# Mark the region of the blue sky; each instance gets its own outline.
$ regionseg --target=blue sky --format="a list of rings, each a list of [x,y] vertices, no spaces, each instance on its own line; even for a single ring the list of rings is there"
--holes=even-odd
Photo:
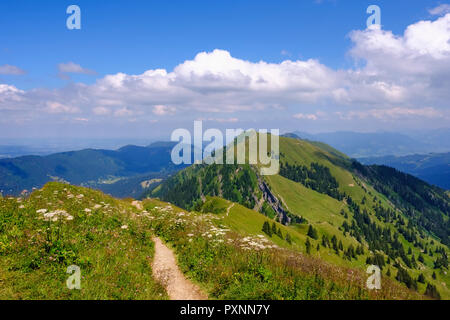
[[[99,100],[83,98],[86,94],[78,85],[92,86],[105,76],[120,73],[137,76],[148,70],[165,69],[168,73],[187,60],[193,60],[201,52],[212,53],[216,48],[228,52],[230,57],[253,63],[266,62],[279,66],[284,60],[305,61],[312,59],[331,71],[333,76],[341,70],[356,70],[363,67],[370,60],[379,61],[375,52],[366,52],[360,48],[355,55],[350,51],[357,46],[355,41],[372,41],[364,36],[351,38],[351,31],[366,29],[366,8],[373,3],[381,7],[382,29],[401,37],[407,27],[422,21],[444,19],[447,11],[431,14],[430,9],[445,5],[445,1],[410,1],[404,0],[370,1],[354,0],[254,1],[99,1],[42,1],[6,0],[0,2],[0,66],[13,66],[22,72],[3,72],[0,76],[0,83],[20,91],[21,98],[12,100],[2,108],[0,95],[0,111],[8,121],[0,131],[0,137],[19,135],[28,136],[40,135],[43,124],[47,129],[41,134],[49,136],[63,132],[70,136],[77,136],[81,130],[87,136],[110,135],[143,137],[150,134],[166,136],[177,126],[191,127],[194,119],[210,119],[210,126],[247,127],[251,125],[264,128],[279,127],[283,131],[295,130],[324,131],[348,129],[377,131],[393,129],[393,122],[399,130],[417,127],[447,126],[446,119],[437,124],[431,116],[447,111],[444,101],[445,96],[436,98],[446,88],[436,88],[432,98],[423,100],[421,107],[406,99],[382,99],[378,105],[364,97],[341,98],[342,90],[347,90],[350,83],[343,88],[338,88],[333,84],[319,91],[333,90],[334,97],[303,96],[276,103],[277,94],[270,97],[271,105],[264,105],[264,98],[256,105],[248,106],[251,95],[245,96],[245,101],[230,99],[227,104],[242,106],[228,109],[224,106],[211,111],[203,107],[224,96],[215,96],[198,104],[191,102],[188,107],[182,104],[183,94],[175,101],[163,98],[142,97],[150,102],[131,100],[116,104],[109,118],[99,108]],[[400,80],[385,76],[394,69],[384,66],[385,75],[373,84],[386,83],[391,91],[415,88],[408,74]],[[81,8],[82,30],[68,30],[66,26],[66,7],[74,3]],[[49,111],[49,117],[34,116],[27,110],[34,105]],[[61,73],[61,64],[77,65],[83,71]],[[380,115],[381,109],[397,110],[387,123]],[[64,103],[64,95],[73,95],[73,86],[77,86],[78,100],[72,96],[69,104]],[[11,106],[17,100],[26,101],[16,106],[23,114],[19,118]],[[448,53],[444,47],[444,58],[429,53],[437,60],[433,66],[444,62]],[[362,106],[371,111],[361,119],[357,110]],[[127,94],[140,96],[140,92],[127,88]],[[202,86],[200,94],[207,95],[209,89]],[[431,74],[429,79],[441,79],[442,75]],[[322,116],[329,113],[339,114],[339,120],[334,116]],[[90,117],[90,111],[96,108],[95,117]],[[387,54],[388,50],[384,47],[378,51]],[[110,108],[109,101],[100,108]],[[89,94],[99,88],[90,88]],[[420,119],[411,119],[415,114]],[[365,91],[356,87],[354,91]],[[369,120],[372,115],[376,121]]]
[[[352,63],[345,55],[351,43],[347,36],[350,31],[365,28],[367,16],[366,9],[370,4],[378,4],[382,9],[382,22],[385,27],[397,33],[402,32],[406,26],[418,20],[429,18],[428,8],[434,7],[440,2],[396,0],[381,1],[341,0],[319,2],[314,0],[294,1],[210,1],[187,1],[183,0],[165,1],[102,1],[98,0],[78,1],[61,1],[8,0],[0,2],[0,38],[1,47],[0,62],[18,66],[29,72],[26,77],[1,77],[23,89],[41,86],[57,87],[66,84],[58,78],[56,65],[62,62],[73,61],[102,75],[120,72],[137,74],[149,69],[162,67],[170,70],[182,61],[193,58],[198,52],[209,51],[217,48],[227,50],[234,56],[248,60],[278,62],[288,58],[316,58],[330,67],[343,68]],[[82,30],[68,30],[66,26],[66,7],[75,3],[82,9]],[[90,82],[95,81],[93,77],[75,77],[75,80]],[[286,56],[280,53],[284,50],[290,54]]]

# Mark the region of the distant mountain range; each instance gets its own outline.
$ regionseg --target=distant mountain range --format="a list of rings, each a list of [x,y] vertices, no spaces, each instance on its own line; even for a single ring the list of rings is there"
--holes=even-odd
[[[395,156],[373,157],[362,158],[358,159],[361,163],[369,165],[371,164],[384,165],[392,167],[396,169],[413,175],[427,182],[441,187],[445,189],[450,189],[450,152],[438,154],[435,153],[422,155],[413,155],[397,157]]]
[[[419,132],[413,132],[406,134],[392,132],[362,133],[348,131],[312,134],[298,131],[292,132],[297,136],[306,140],[323,142],[354,158],[377,157],[390,155],[401,156],[413,154],[441,153],[450,151],[450,129],[440,129],[436,130]]]
[[[25,156],[8,159],[0,159],[0,189],[3,194],[17,195],[25,189],[40,188],[49,181],[62,181],[77,185],[99,189],[114,196],[119,197],[139,196],[145,189],[171,173],[183,168],[183,165],[175,166],[171,160],[171,153],[174,143],[170,142],[157,142],[145,147],[129,145],[116,150],[90,149],[58,153],[45,156]]]
[[[12,139],[0,138],[0,158],[11,158],[28,155],[39,155],[41,156],[70,151],[88,149],[101,149],[114,150],[126,145],[134,144],[133,145],[145,146],[158,140],[156,140],[133,138],[107,138],[103,139],[89,138],[57,138],[54,137],[46,139],[33,138],[25,139],[18,138]]]

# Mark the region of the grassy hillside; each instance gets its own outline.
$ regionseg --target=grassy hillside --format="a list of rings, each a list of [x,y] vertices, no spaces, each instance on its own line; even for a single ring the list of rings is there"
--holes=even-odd
[[[230,220],[235,209],[244,207],[261,212],[261,219],[281,220],[291,231],[297,251],[306,252],[306,235],[310,225],[317,231],[315,239],[309,237],[309,253],[337,265],[365,268],[374,261],[382,265],[384,274],[422,293],[426,291],[428,284],[433,285],[445,299],[450,297],[448,267],[448,248],[445,244],[449,218],[448,195],[441,190],[434,188],[419,180],[393,178],[387,179],[384,172],[367,167],[364,171],[348,158],[328,147],[298,139],[280,137],[280,174],[271,176],[258,176],[258,171],[249,166],[197,165],[182,171],[161,185],[152,195],[186,208],[199,210],[204,205],[212,209],[208,196],[221,197],[241,204],[230,209],[230,216],[224,219]],[[245,228],[262,229],[262,221],[254,218],[255,226]],[[265,183],[268,187],[270,195],[260,187]],[[420,210],[420,203],[417,199],[424,201],[424,210]],[[228,179],[222,179],[226,170]],[[240,222],[238,217],[231,224]],[[283,219],[284,211],[289,218]],[[272,198],[276,199],[276,207]],[[360,253],[362,246],[364,254]]]
[[[270,220],[259,213],[223,199],[207,197],[201,213],[189,212],[155,199],[144,200],[144,207],[153,217],[150,226],[156,234],[170,243],[178,255],[178,260],[182,270],[203,287],[211,298],[224,299],[403,299],[423,299],[423,296],[383,276],[383,285],[381,290],[368,290],[365,286],[367,275],[363,270],[339,266],[326,262],[316,257],[299,253],[297,247],[302,245],[302,240],[306,237],[292,229]],[[269,236],[260,230],[264,221],[273,223],[280,229],[284,236],[288,233],[292,235],[292,245],[277,235]],[[207,213],[211,209],[217,213]]]
[[[118,200],[89,189],[58,183],[50,183],[26,198],[0,198],[0,299],[166,299],[167,295],[162,286],[152,278],[151,264],[153,255],[152,236],[156,235],[165,240],[176,252],[181,269],[213,298],[224,299],[423,299],[424,297],[384,277],[382,291],[368,290],[364,287],[367,276],[362,270],[329,264],[320,259],[299,253],[296,248],[301,246],[304,235],[300,232],[274,222],[284,236],[289,233],[292,237],[290,243],[277,235],[270,236],[259,230],[259,226],[269,219],[259,213],[220,198],[208,198],[200,209],[205,212],[189,212],[155,199],[144,200],[143,208],[132,205],[131,200]],[[67,267],[74,264],[81,268],[81,290],[70,290],[66,287]]]
[[[151,263],[153,255],[153,244],[151,240],[151,234],[142,221],[136,217],[137,210],[130,203],[112,198],[97,191],[58,183],[50,183],[41,190],[37,190],[28,198],[0,198],[0,299],[167,299],[165,291],[152,277]],[[66,272],[69,265],[78,265],[81,269],[81,290],[67,290],[66,279],[70,276]]]

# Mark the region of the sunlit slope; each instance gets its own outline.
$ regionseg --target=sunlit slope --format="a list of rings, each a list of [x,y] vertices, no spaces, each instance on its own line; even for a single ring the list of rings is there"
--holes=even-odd
[[[324,147],[320,147],[304,140],[296,139],[292,138],[280,137],[280,159],[282,163],[288,163],[309,166],[313,163],[317,163],[324,166],[328,167],[339,184],[339,189],[343,192],[350,195],[355,199],[362,199],[364,192],[360,186],[358,186],[352,174],[349,170],[351,167],[351,162],[348,158],[331,153],[327,150],[333,150]],[[328,146],[324,144],[321,144],[321,146]]]
[[[265,216],[258,212],[224,199],[215,197],[212,198],[208,197],[202,209],[206,212],[212,208],[219,208],[217,215],[221,218],[220,222],[233,230],[242,234],[254,236],[263,235],[273,243],[283,248],[286,248],[305,253],[306,251],[305,243],[308,237],[307,234],[309,224],[305,224],[290,226],[286,226]],[[352,267],[365,265],[365,259],[370,255],[366,249],[365,253],[350,261],[336,254],[331,248],[327,248],[322,246],[317,251],[317,246],[320,242],[321,237],[325,234],[330,238],[336,234],[338,241],[341,241],[345,247],[352,245],[356,247],[358,243],[353,237],[346,237],[334,227],[340,219],[336,215],[337,221],[329,223],[326,219],[322,220],[310,221],[311,225],[315,226],[318,231],[318,241],[310,238],[311,246],[310,255],[321,258],[326,261],[334,263],[343,266]],[[268,222],[270,225],[275,224],[277,229],[280,229],[282,237],[276,234],[270,236],[263,232],[262,229],[264,222]],[[289,234],[292,243],[286,241],[286,234]],[[320,224],[320,228],[316,227]]]
[[[224,199],[215,197],[206,197],[204,204],[198,209],[202,212],[189,212],[167,203],[154,199],[147,199],[142,203],[152,218],[150,226],[158,236],[167,241],[178,254],[178,261],[182,270],[208,293],[211,298],[226,299],[381,299],[422,299],[426,297],[408,289],[383,275],[383,286],[381,290],[368,290],[365,285],[367,276],[364,270],[338,264],[330,260],[325,261],[320,257],[328,255],[328,249],[323,249],[318,253],[304,254],[304,233],[278,223],[254,211]],[[264,222],[270,223],[277,230],[277,234],[269,235],[260,229]],[[291,244],[284,239],[288,233],[291,237]]]
[[[41,190],[37,190],[25,198],[0,198],[0,299],[164,299],[168,298],[165,291],[152,277],[151,263],[154,252],[150,233],[140,212],[129,202],[115,199],[95,190],[58,183],[49,183]],[[81,289],[68,290],[65,282],[69,276],[66,272],[69,265],[78,265],[81,273]]]
[[[391,179],[385,187],[382,180],[387,178],[378,174],[377,168],[367,168],[372,176],[367,176],[346,156],[326,145],[287,137],[280,137],[280,157],[281,169],[279,174],[264,176],[260,174],[259,165],[194,165],[180,172],[164,183],[152,195],[186,208],[200,210],[209,202],[209,196],[219,197],[241,204],[231,207],[229,216],[224,219],[234,228],[251,232],[261,231],[264,220],[284,222],[285,226],[281,230],[290,230],[294,249],[336,264],[365,268],[377,259],[376,264],[382,264],[384,273],[392,279],[396,278],[408,286],[422,293],[428,290],[432,284],[444,299],[450,297],[449,289],[450,280],[444,260],[448,262],[448,249],[435,234],[434,230],[443,231],[437,227],[433,217],[446,216],[439,208],[445,208],[445,196],[419,180],[413,185],[404,184]],[[417,210],[412,199],[424,197],[428,192],[441,201],[438,207],[429,202],[427,217]],[[275,208],[261,187],[264,182],[281,207]],[[306,237],[310,226],[316,230],[316,237]],[[348,253],[362,246],[365,254],[352,254]],[[372,181],[376,181],[378,190],[390,191],[383,194],[374,189]],[[396,205],[401,199],[403,206],[394,205],[391,199],[396,199]],[[334,246],[326,242],[334,238]],[[407,193],[401,191],[405,186],[409,188]],[[308,240],[310,249],[305,246]]]
[[[336,153],[330,154],[327,148],[324,149],[303,140],[281,137],[280,142],[281,164],[300,165],[308,167],[313,163],[317,163],[328,168],[339,185],[338,189],[344,196],[342,200],[334,198],[306,187],[302,184],[278,175],[264,177],[273,192],[290,212],[303,217],[321,233],[335,236],[339,239],[346,239],[356,242],[355,235],[351,236],[351,232],[344,234],[343,225],[345,221],[349,226],[353,223],[355,215],[349,203],[349,199],[358,206],[360,212],[367,212],[367,218],[379,228],[391,230],[392,235],[397,234],[404,251],[409,253],[404,255],[410,260],[414,258],[422,257],[424,262],[417,262],[417,266],[411,267],[407,266],[402,258],[387,264],[391,274],[396,274],[398,269],[396,263],[410,272],[413,279],[417,279],[421,273],[436,286],[443,297],[450,297],[449,289],[450,279],[446,268],[435,268],[435,262],[440,254],[429,253],[430,247],[433,251],[444,250],[448,256],[448,247],[439,243],[440,239],[434,236],[432,231],[428,231],[415,225],[409,226],[411,217],[406,215],[405,207],[397,207],[384,195],[374,189],[367,178],[358,174],[352,167],[350,160]],[[381,208],[386,211],[390,211],[394,218],[384,219],[376,214],[375,208]],[[437,218],[441,215],[440,207],[432,207]],[[405,232],[412,234],[415,240],[406,240]],[[425,284],[417,282],[418,290],[425,290]],[[369,244],[365,236],[358,240],[365,245]],[[400,186],[393,185],[390,190],[397,190]],[[430,280],[436,276],[441,280],[436,281]],[[442,197],[442,193],[436,193],[437,198]],[[382,184],[382,179],[378,178],[377,183]],[[429,254],[424,254],[425,247]],[[434,191],[430,186],[430,193]],[[447,218],[443,212],[445,222]]]

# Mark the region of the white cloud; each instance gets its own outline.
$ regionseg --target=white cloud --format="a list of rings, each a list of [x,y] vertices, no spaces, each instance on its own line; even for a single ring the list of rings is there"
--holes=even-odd
[[[47,107],[44,109],[49,113],[55,114],[64,113],[79,113],[81,110],[77,107],[66,105],[59,102],[54,101],[50,101],[48,102],[47,103]]]
[[[299,119],[313,120],[317,120],[318,118],[318,116],[314,114],[309,114],[300,113],[293,115],[294,118]]]
[[[72,62],[68,62],[66,63],[62,63],[58,64],[58,71],[61,73],[74,73],[83,74],[92,75],[96,74],[96,72],[92,70],[84,68],[78,64],[76,64]]]
[[[13,110],[20,106],[23,102],[24,100],[23,96],[25,93],[24,91],[20,90],[14,86],[10,85],[2,84],[0,84],[0,110]]]
[[[442,4],[434,8],[428,10],[430,14],[435,15],[441,15],[445,14],[450,13],[450,4]]]
[[[0,84],[0,110],[15,110],[22,113],[27,111],[36,117],[45,116],[41,111],[56,113],[84,112],[83,117],[113,115],[119,118],[124,117],[148,121],[154,116],[198,113],[192,116],[218,120],[236,119],[235,112],[251,113],[252,120],[259,118],[294,114],[297,119],[321,120],[327,118],[316,112],[305,113],[303,107],[313,108],[334,107],[336,112],[349,117],[349,110],[356,110],[352,117],[370,116],[376,119],[411,117],[431,118],[447,110],[450,97],[450,13],[431,21],[420,21],[407,27],[402,35],[396,35],[390,31],[374,28],[351,32],[350,37],[353,43],[350,54],[355,60],[355,67],[347,70],[333,70],[315,59],[303,60],[286,60],[279,63],[271,63],[263,61],[253,62],[233,57],[229,52],[222,50],[198,53],[193,59],[182,62],[171,71],[160,69],[147,70],[141,74],[134,75],[119,73],[100,78],[92,85],[77,83],[55,90],[37,89],[22,91],[11,85]],[[90,71],[73,63],[59,64],[60,73],[86,73]],[[209,116],[204,113],[229,114],[230,116]],[[290,113],[285,110],[295,110]]]
[[[125,107],[126,108],[121,108],[117,110],[114,112],[114,116],[119,117],[126,117],[134,115],[134,112],[131,110]]]
[[[107,115],[111,113],[111,110],[105,107],[96,107],[93,109],[93,113],[97,115]]]
[[[338,92],[338,98],[348,103],[361,102],[359,103],[391,105],[396,104],[402,105],[406,104],[420,106],[431,104],[444,105],[450,97],[450,46],[450,14],[433,21],[421,21],[407,27],[402,37],[391,32],[378,29],[370,29],[352,32],[350,37],[355,44],[350,52],[355,59],[362,61],[366,64],[363,68],[347,72],[347,89]]]
[[[162,116],[163,115],[170,115],[174,114],[176,110],[174,107],[162,105],[157,105],[153,107],[153,112],[154,114]]]
[[[6,64],[1,66],[0,67],[0,74],[5,75],[22,75],[26,73],[24,70],[18,67]]]
[[[90,120],[87,118],[76,118],[73,120],[80,122],[87,122]]]

